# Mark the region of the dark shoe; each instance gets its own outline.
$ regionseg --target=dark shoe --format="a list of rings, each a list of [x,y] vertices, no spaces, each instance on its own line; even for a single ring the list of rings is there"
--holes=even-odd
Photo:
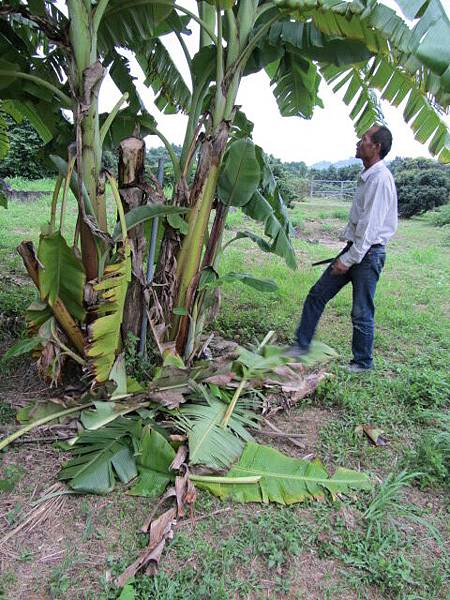
[[[352,362],[348,365],[347,366],[347,370],[348,372],[353,374],[366,372],[372,370],[372,367],[364,367],[357,363],[353,362]]]
[[[290,346],[285,349],[283,353],[286,357],[294,359],[297,359],[306,355],[309,353],[309,348],[303,348],[295,344],[291,346]]]

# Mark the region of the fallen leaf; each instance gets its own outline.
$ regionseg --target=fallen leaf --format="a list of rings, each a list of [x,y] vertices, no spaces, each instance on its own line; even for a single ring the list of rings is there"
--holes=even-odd
[[[153,402],[155,402],[172,410],[179,407],[182,403],[186,402],[186,400],[182,393],[174,391],[160,391],[158,392],[154,392],[149,394],[149,399]]]
[[[360,434],[365,433],[371,442],[376,446],[383,446],[387,445],[387,440],[383,437],[384,431],[377,427],[373,426],[369,424],[363,424],[359,425],[355,428],[355,433]]]
[[[234,373],[230,372],[229,373],[214,375],[209,377],[204,380],[204,382],[209,384],[213,384],[224,387],[228,385],[235,377]]]
[[[185,445],[181,445],[178,449],[175,457],[170,466],[171,471],[172,470],[179,470],[182,464],[186,462],[187,454],[188,451],[186,446]]]

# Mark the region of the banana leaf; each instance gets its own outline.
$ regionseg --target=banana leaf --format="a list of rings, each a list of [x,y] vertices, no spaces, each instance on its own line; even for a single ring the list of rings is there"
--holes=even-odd
[[[42,301],[47,300],[52,308],[56,300],[60,298],[72,316],[82,322],[85,317],[85,310],[83,306],[83,294],[86,278],[84,268],[81,261],[69,246],[59,231],[49,235],[41,235],[38,252],[38,258],[40,263],[39,274],[40,293]]]
[[[257,423],[257,416],[245,409],[245,401],[239,401],[226,429],[220,426],[229,405],[216,398],[203,386],[196,386],[203,397],[199,402],[188,404],[179,409],[177,423],[180,428],[188,434],[190,464],[202,464],[215,469],[227,468],[240,457],[246,442],[253,439],[250,433],[246,430],[245,426],[255,427]]]
[[[130,247],[126,241],[122,251],[122,256],[119,261],[106,267],[103,278],[94,285],[94,289],[99,295],[99,300],[96,309],[97,318],[88,326],[89,342],[87,353],[89,359],[89,369],[98,382],[108,381],[121,341],[121,326],[128,284],[131,279],[131,268]]]
[[[369,490],[371,485],[367,475],[359,472],[339,467],[331,478],[319,461],[308,461],[289,457],[272,448],[249,442],[246,446],[239,462],[233,466],[224,479],[230,478],[230,483],[217,483],[196,481],[196,486],[206,489],[222,499],[230,499],[240,502],[260,502],[264,503],[273,502],[285,505],[301,502],[307,499],[322,499],[328,491],[334,499],[340,494],[346,494],[353,490]],[[236,478],[247,478],[250,477],[261,477],[257,482],[237,484],[231,481]]]
[[[137,475],[136,462],[131,448],[132,442],[140,436],[142,428],[139,421],[121,417],[112,423],[96,431],[85,431],[80,434],[72,448],[72,452],[75,456],[64,465],[58,476],[60,480],[68,481],[69,486],[75,490],[89,493],[104,494],[113,491],[117,476],[122,483],[127,483]]]
[[[170,466],[175,457],[176,453],[168,441],[159,433],[147,425],[143,430],[142,436],[138,448],[137,466],[139,474],[139,479],[136,484],[127,492],[129,495],[149,497],[156,497],[162,494],[170,481],[174,479]]]

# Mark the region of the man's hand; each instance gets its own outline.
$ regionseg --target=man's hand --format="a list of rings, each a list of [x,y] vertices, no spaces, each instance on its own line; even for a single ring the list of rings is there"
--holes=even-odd
[[[333,275],[342,275],[346,273],[349,269],[338,257],[334,262],[331,267],[331,271]]]

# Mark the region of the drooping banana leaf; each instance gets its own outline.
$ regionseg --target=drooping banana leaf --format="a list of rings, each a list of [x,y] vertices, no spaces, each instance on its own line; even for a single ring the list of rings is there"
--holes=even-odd
[[[295,50],[286,50],[284,57],[278,62],[278,67],[274,73],[272,71],[272,65],[266,69],[271,77],[271,85],[274,85],[273,92],[279,108],[281,115],[286,117],[297,116],[307,119],[312,117],[315,106],[323,107],[323,103],[318,94],[320,79],[316,65],[294,49]]]
[[[257,418],[255,414],[245,409],[245,403],[239,401],[226,429],[220,426],[229,405],[216,398],[203,386],[199,386],[199,392],[204,397],[196,399],[195,403],[185,405],[179,409],[177,420],[178,426],[188,434],[189,454],[190,464],[202,464],[215,469],[222,469],[227,467],[239,458],[246,442],[253,439],[250,433],[246,430],[244,426],[256,426]]]
[[[85,431],[80,434],[71,450],[74,457],[65,464],[59,474],[58,479],[67,481],[72,489],[89,493],[105,494],[113,490],[116,482],[116,475],[123,483],[127,483],[137,475],[137,471],[132,446],[136,446],[135,440],[141,436],[142,427],[139,421],[121,417],[112,423],[96,431]]]
[[[406,104],[403,112],[404,120],[409,123],[414,133],[415,139],[422,143],[429,141],[429,149],[432,154],[437,156],[439,160],[444,163],[450,162],[450,134],[448,128],[443,120],[431,105],[425,92],[418,89],[415,79],[407,73],[393,66],[386,60],[378,57],[368,73],[361,72],[355,67],[343,70],[329,65],[321,71],[328,83],[335,83],[333,89],[336,91],[341,88],[345,89],[344,102],[349,104],[360,94],[353,106],[351,116],[356,120],[355,128],[359,136],[372,122],[374,106],[364,95],[369,88],[374,88],[380,90],[382,98],[397,106],[406,99]]]
[[[98,382],[108,381],[121,341],[120,332],[128,284],[131,279],[131,265],[130,248],[127,240],[123,246],[120,258],[117,262],[106,267],[103,278],[94,285],[94,289],[98,294],[98,302],[95,309],[97,317],[88,327],[89,343],[87,354],[89,361],[89,369]]]
[[[42,302],[47,300],[51,308],[59,297],[72,316],[83,323],[85,316],[85,310],[83,304],[83,295],[86,278],[84,268],[81,261],[67,243],[59,231],[49,235],[41,235],[38,252],[38,258],[40,263],[39,274],[40,293]]]
[[[157,28],[172,12],[174,2],[167,0],[160,2],[150,0],[144,3],[133,0],[110,0],[100,24],[98,32],[99,48],[106,52],[112,47],[135,48],[144,41],[152,38]]]
[[[331,478],[319,461],[308,461],[289,457],[272,448],[249,442],[246,446],[239,462],[232,467],[225,479],[256,477],[260,477],[259,482],[238,484],[196,482],[196,486],[206,489],[223,500],[228,498],[241,502],[273,502],[285,505],[301,502],[307,499],[322,499],[328,491],[334,499],[340,494],[346,494],[353,490],[367,490],[372,487],[366,474],[339,467]]]
[[[180,111],[184,112],[188,112],[191,100],[191,93],[182,76],[164,45],[159,39],[155,38],[145,44],[143,48],[137,55],[137,59],[146,76],[145,85],[151,86],[156,95],[155,102],[156,107],[162,112],[168,114],[172,114]]]
[[[176,453],[170,444],[161,434],[154,430],[149,426],[145,426],[138,447],[137,465],[139,476],[139,480],[127,493],[131,495],[149,497],[156,497],[162,494],[170,481],[174,479],[174,475],[171,471],[170,466],[175,457]]]

